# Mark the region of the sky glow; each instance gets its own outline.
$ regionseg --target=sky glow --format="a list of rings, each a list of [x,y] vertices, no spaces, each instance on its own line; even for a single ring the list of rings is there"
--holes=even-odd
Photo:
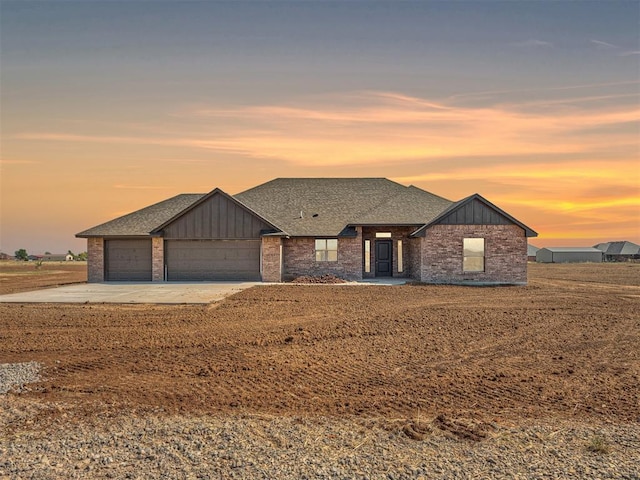
[[[218,187],[232,195],[276,177],[384,177],[456,200],[478,192],[539,233],[532,243],[538,246],[587,246],[610,240],[640,241],[640,7],[637,1],[577,2],[373,2],[19,1],[0,1],[1,185],[0,250],[9,254],[22,247],[31,253],[85,251],[85,241],[73,238],[76,232],[180,193],[205,193]]]

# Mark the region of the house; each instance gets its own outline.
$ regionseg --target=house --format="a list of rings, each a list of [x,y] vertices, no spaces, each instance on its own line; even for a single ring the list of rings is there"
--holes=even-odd
[[[527,248],[527,251],[528,261],[533,262],[537,261],[536,260],[536,254],[539,249],[539,248],[533,245],[529,244]]]
[[[164,281],[241,280],[281,282],[303,275],[333,274],[351,281],[379,277],[402,277],[430,283],[479,284],[525,284],[527,280],[527,238],[537,236],[535,232],[478,194],[453,202],[413,186],[405,186],[383,178],[279,178],[232,196],[217,188],[207,194],[182,194],[78,233],[77,237],[88,239],[88,281]]]
[[[43,262],[44,261],[55,261],[59,262],[66,261],[73,261],[73,255],[68,253],[66,254],[55,254],[45,253],[42,257]]]
[[[542,263],[573,263],[590,262],[599,263],[603,261],[603,251],[590,247],[548,247],[537,250],[536,257],[536,261]]]
[[[594,247],[604,252],[604,261],[611,262],[629,261],[632,260],[640,259],[640,246],[632,242],[626,241],[615,241],[611,242],[601,243],[594,246]]]

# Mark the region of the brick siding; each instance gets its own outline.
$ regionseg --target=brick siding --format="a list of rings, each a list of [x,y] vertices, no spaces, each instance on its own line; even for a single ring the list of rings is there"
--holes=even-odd
[[[315,257],[315,238],[309,237],[296,237],[283,240],[284,259],[283,264],[283,280],[290,280],[303,275],[318,276],[326,274],[332,274],[347,280],[361,280],[363,268],[363,243],[359,232],[358,236],[354,238],[348,238],[342,237],[338,239],[338,262],[316,262]]]
[[[391,232],[391,237],[386,240],[392,240],[393,259],[392,276],[401,278],[412,277],[413,262],[411,261],[413,244],[407,236],[419,227],[362,227],[362,240],[370,240],[371,244],[370,257],[371,272],[364,272],[364,264],[363,267],[363,274],[364,278],[371,278],[375,277],[375,244],[376,240],[385,240],[383,239],[376,239],[375,232]],[[398,273],[398,240],[402,240],[403,244],[403,271]]]
[[[152,282],[160,282],[164,281],[164,239],[161,237],[152,237]]]
[[[426,236],[421,239],[421,271],[420,280],[429,283],[444,283],[459,284],[463,283],[512,284],[527,284],[527,241],[524,230],[516,225],[435,225],[426,230]],[[485,238],[485,272],[463,272],[463,238]]]
[[[104,239],[100,237],[89,237],[87,240],[87,266],[88,282],[95,283],[104,282]]]
[[[282,239],[279,237],[262,237],[262,282],[282,282],[282,272],[281,251]]]

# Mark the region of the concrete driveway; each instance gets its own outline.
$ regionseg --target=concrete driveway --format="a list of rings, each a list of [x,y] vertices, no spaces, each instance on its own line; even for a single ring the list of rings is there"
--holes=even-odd
[[[124,282],[110,283],[94,283],[80,284],[20,293],[0,295],[0,302],[15,303],[109,303],[132,304],[205,304],[217,301],[248,288],[262,283],[256,282],[213,282],[191,283],[147,283]]]

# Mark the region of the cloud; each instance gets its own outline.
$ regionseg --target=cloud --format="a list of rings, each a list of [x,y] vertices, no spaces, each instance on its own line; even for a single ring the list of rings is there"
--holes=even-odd
[[[591,39],[590,42],[600,49],[615,49],[619,48],[619,47],[610,43],[598,40]]]
[[[618,56],[624,57],[629,56],[636,55],[640,55],[640,50],[636,50],[634,51],[627,51],[619,53]]]
[[[366,165],[434,161],[445,158],[496,157],[586,153],[611,149],[612,138],[616,146],[637,145],[637,137],[632,134],[620,132],[603,135],[586,135],[584,130],[606,128],[640,120],[640,107],[632,102],[604,103],[626,96],[606,95],[590,97],[568,97],[551,101],[519,104],[495,104],[481,107],[456,105],[449,101],[415,97],[395,92],[366,91],[347,94],[320,96],[289,104],[239,106],[234,108],[219,108],[204,106],[175,118],[176,125],[158,126],[154,135],[136,136],[112,135],[86,135],[44,132],[24,133],[17,138],[46,141],[154,145],[223,153],[255,159],[284,161],[294,165],[317,167],[327,166]]]
[[[520,47],[530,48],[543,47],[553,47],[553,44],[550,42],[544,41],[537,39],[529,39],[525,41],[512,43],[513,46]]]

